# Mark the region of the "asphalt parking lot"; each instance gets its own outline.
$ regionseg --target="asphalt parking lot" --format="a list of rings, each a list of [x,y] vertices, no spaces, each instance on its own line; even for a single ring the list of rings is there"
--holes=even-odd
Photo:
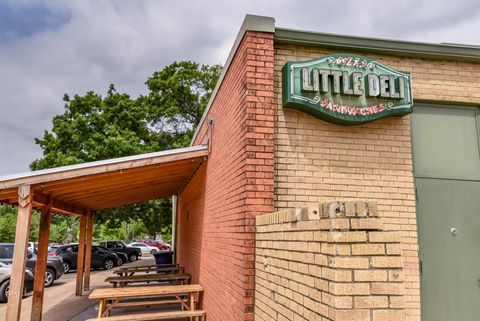
[[[86,320],[81,316],[93,317],[96,315],[91,315],[98,302],[88,299],[88,291],[81,297],[75,297],[75,289],[76,273],[74,271],[69,273],[65,274],[50,287],[45,289],[43,311],[43,321],[65,321],[73,319],[76,320]],[[112,271],[118,267],[114,267],[113,270],[105,270],[91,271],[91,289],[102,287],[111,287],[103,281],[112,274]],[[31,294],[22,300],[21,317],[21,321],[30,321],[30,316],[32,299]],[[135,262],[126,264],[123,266],[137,266],[154,264],[153,256],[141,258]],[[6,303],[0,305],[0,320],[5,320]]]

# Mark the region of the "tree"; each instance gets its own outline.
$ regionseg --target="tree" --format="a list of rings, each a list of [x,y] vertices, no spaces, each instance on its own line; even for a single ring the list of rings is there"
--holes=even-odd
[[[0,242],[6,242],[10,243],[15,241],[15,232],[17,217],[18,209],[7,206],[0,206]],[[40,221],[40,214],[34,211],[30,221],[30,225],[29,240],[36,240],[38,237],[38,232]]]
[[[199,123],[213,91],[222,68],[220,65],[210,66],[200,66],[196,63],[185,61],[180,62],[176,62],[155,73],[147,80],[146,84],[150,92],[147,97],[142,97],[142,101],[149,106],[150,121],[154,124],[157,131],[170,133],[176,138],[173,147],[182,147],[187,146],[192,137],[195,128]]]
[[[188,146],[194,131],[200,120],[219,76],[221,65],[207,66],[185,61],[174,63],[155,73],[147,80],[148,94],[134,99],[124,93],[117,93],[114,86],[110,85],[105,97],[90,91],[83,96],[75,95],[72,100],[66,93],[63,98],[65,109],[64,113],[53,118],[53,127],[51,131],[45,131],[42,138],[36,138],[35,142],[43,149],[43,157],[32,162],[31,169],[35,170],[132,155]],[[171,225],[171,203],[169,199],[150,201],[103,211],[96,216],[96,222],[115,228],[121,227],[121,222],[132,220],[141,220],[150,234],[154,235],[161,226]],[[65,233],[58,230],[58,239],[63,238]]]
[[[72,100],[68,95],[64,95],[65,109],[64,113],[53,118],[53,127],[52,132],[45,131],[43,138],[36,138],[35,142],[43,149],[43,157],[34,161],[31,165],[31,169],[35,170],[124,156],[154,151],[163,148],[157,134],[149,130],[147,121],[148,110],[137,101],[132,99],[126,94],[116,93],[114,86],[111,84],[105,99],[93,92],[89,92],[84,96],[75,95]]]

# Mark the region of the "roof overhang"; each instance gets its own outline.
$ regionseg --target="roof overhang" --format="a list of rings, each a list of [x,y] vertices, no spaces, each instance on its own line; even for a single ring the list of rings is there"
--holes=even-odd
[[[18,205],[18,187],[30,184],[33,195],[33,208],[42,208],[52,199],[52,212],[60,214],[75,214],[82,215],[85,209],[98,210],[132,204],[139,202],[178,194],[188,182],[198,168],[208,155],[208,146],[202,145],[192,147],[126,157],[87,163],[0,177],[0,203]]]
[[[274,38],[276,43],[281,44],[291,44],[305,46],[318,47],[349,51],[362,51],[380,54],[423,58],[432,59],[440,59],[460,61],[480,62],[480,47],[476,46],[455,44],[416,42],[411,41],[395,40],[333,34],[290,29],[284,28],[275,28]]]

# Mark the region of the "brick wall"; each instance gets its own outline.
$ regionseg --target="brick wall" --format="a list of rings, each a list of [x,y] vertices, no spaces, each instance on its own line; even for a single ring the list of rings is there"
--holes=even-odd
[[[247,32],[238,48],[206,118],[214,118],[214,125],[210,141],[211,150],[208,160],[197,172],[179,196],[177,249],[179,262],[193,277],[193,282],[198,282],[205,288],[204,307],[210,321],[227,321],[253,320],[254,296],[254,243],[255,217],[260,214],[273,211],[274,160],[273,147],[274,121],[273,60],[273,35],[268,33]],[[207,131],[207,120],[198,133],[195,145],[203,143],[210,135]]]
[[[385,216],[385,229],[401,232],[407,308],[407,320],[416,321],[420,319],[419,267],[414,188],[411,149],[411,135],[409,117],[389,118],[358,126],[341,126],[327,123],[302,112],[282,108],[281,69],[287,60],[309,60],[333,52],[325,49],[275,44],[275,104],[276,108],[275,145],[275,210],[304,206],[337,199],[368,199],[377,201],[379,209]],[[437,101],[463,103],[480,103],[480,81],[472,82],[472,76],[479,71],[479,65],[474,63],[376,55],[371,53],[351,52],[367,56],[395,69],[412,73],[414,101]]]
[[[256,282],[255,321],[264,321],[399,321],[404,321],[404,289],[400,241],[401,237],[399,232],[384,230],[382,219],[378,216],[377,203],[360,201],[348,202],[324,203],[306,208],[294,210],[285,210],[257,217],[256,252]]]

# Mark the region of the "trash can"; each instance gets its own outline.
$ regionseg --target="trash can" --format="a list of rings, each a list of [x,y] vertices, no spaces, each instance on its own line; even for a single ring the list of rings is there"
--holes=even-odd
[[[159,268],[165,264],[173,264],[173,251],[160,251],[162,252],[157,252],[153,254],[155,258],[155,263],[158,269]]]

